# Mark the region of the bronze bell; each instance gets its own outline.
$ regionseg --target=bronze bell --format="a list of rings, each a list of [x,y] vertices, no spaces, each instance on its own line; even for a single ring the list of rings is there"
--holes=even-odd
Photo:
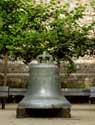
[[[37,58],[39,62],[39,59],[41,62],[37,64],[31,64],[30,69],[30,78],[28,84],[28,89],[26,95],[18,105],[17,110],[17,118],[28,117],[35,115],[39,112],[40,112],[39,114],[43,113],[44,111],[44,114],[49,114],[49,115],[53,113],[53,115],[58,114],[58,115],[60,114],[64,116],[62,117],[70,117],[70,109],[71,105],[62,94],[61,91],[61,86],[59,76],[59,70],[57,66],[58,65],[53,64],[52,61],[52,56],[47,54],[44,51],[43,55],[39,55]]]

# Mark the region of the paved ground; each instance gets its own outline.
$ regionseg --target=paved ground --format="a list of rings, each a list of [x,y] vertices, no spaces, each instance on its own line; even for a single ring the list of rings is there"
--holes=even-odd
[[[6,104],[6,108],[5,110],[1,110],[0,108],[0,125],[95,125],[95,104],[91,105],[90,104],[86,105],[83,104],[79,105],[72,105],[72,109],[71,114],[72,114],[72,118],[67,119],[65,118],[66,119],[62,118],[29,118],[17,119],[16,116],[16,106],[18,105],[14,104],[15,105],[8,104],[7,106]]]

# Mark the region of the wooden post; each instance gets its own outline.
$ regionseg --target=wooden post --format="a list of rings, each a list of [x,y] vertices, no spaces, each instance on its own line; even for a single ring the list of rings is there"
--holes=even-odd
[[[5,109],[5,98],[2,97],[1,99],[2,109]]]

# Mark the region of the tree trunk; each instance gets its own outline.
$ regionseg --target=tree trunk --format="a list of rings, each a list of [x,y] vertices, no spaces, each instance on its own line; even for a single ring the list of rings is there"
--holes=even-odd
[[[3,59],[4,71],[4,81],[3,85],[6,86],[7,84],[7,77],[8,65],[8,53],[7,51],[4,55]]]

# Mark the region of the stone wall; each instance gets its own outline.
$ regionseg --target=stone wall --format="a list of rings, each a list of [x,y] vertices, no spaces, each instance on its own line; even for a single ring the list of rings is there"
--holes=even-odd
[[[78,87],[82,88],[86,87],[87,88],[91,86],[94,86],[95,84],[95,58],[91,58],[83,57],[85,58],[81,58],[75,61],[76,68],[76,72],[71,73],[70,75],[66,77],[64,71],[66,70],[63,70],[67,67],[66,66],[62,64],[60,70],[60,74],[63,88],[64,87],[71,87],[69,88],[73,87],[80,88]]]
[[[7,85],[11,87],[26,87],[27,85],[27,83],[29,75],[29,67],[28,66],[24,64],[14,63],[10,63],[8,64],[7,77]],[[3,85],[4,79],[4,66],[1,62],[0,64],[0,85]]]
[[[62,64],[61,65],[60,71],[60,75],[62,86],[63,87],[78,88],[82,88],[86,87],[87,88],[93,85],[95,85],[95,58],[89,59],[88,60],[86,56],[86,59],[84,58],[76,60],[75,63],[77,69],[75,70],[77,71],[72,73],[68,76],[66,76],[65,73],[66,69],[66,65]],[[27,85],[28,80],[29,76],[29,68],[28,66],[24,64],[14,63],[10,63],[9,65],[8,63],[7,84],[11,87],[26,87]],[[0,85],[3,85],[4,77],[4,66],[1,62],[0,64]]]

